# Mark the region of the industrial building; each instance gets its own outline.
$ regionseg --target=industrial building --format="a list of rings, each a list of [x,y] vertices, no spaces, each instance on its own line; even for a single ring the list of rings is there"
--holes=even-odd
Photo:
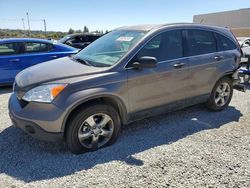
[[[226,27],[230,28],[234,33],[235,35],[239,37],[240,36],[244,37],[246,36],[250,37],[250,8],[245,8],[247,9],[242,9],[229,11],[213,13],[196,15],[192,18],[194,23],[198,23]]]

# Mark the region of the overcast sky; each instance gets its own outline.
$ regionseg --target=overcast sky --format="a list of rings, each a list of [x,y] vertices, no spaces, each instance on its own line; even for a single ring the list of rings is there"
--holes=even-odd
[[[130,25],[152,23],[190,22],[192,23],[193,15],[207,13],[231,10],[243,8],[250,8],[250,0],[211,0],[207,1],[195,0],[143,0],[71,0],[44,0],[40,1],[34,0],[0,0],[0,28],[21,29],[23,28],[22,18],[24,18],[26,30],[27,28],[27,21],[26,12],[28,12],[31,20],[30,24],[32,30],[43,30],[43,24],[42,19],[46,19],[47,25],[47,30],[60,31],[68,31],[69,28],[78,29],[82,29],[86,25],[92,30],[109,30],[126,25]]]

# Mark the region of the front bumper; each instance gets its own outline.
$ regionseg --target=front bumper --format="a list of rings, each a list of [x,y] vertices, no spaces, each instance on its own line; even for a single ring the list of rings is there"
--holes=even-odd
[[[31,103],[28,104],[23,108],[20,103],[15,94],[12,94],[9,101],[9,115],[11,119],[14,126],[19,128],[35,138],[42,140],[49,141],[62,141],[64,137],[63,131],[61,130],[63,115],[63,111],[58,108],[53,104]]]

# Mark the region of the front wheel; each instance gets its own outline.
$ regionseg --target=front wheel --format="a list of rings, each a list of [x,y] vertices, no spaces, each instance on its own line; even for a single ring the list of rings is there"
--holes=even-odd
[[[79,154],[88,151],[92,151],[109,145],[115,142],[119,134],[121,128],[121,124],[120,120],[119,115],[115,109],[111,106],[104,104],[97,104],[84,108],[77,111],[77,114],[74,115],[67,126],[66,133],[66,141],[69,148],[71,152],[75,154]]]
[[[229,104],[231,100],[233,93],[233,87],[231,78],[225,77],[218,81],[213,89],[213,90],[208,101],[206,103],[207,108],[213,111],[220,111],[226,108]]]

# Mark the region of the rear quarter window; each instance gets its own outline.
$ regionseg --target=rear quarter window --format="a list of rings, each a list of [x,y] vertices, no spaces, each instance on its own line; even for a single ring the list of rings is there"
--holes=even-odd
[[[43,52],[47,52],[53,49],[53,46],[50,44],[45,43],[33,42],[26,42],[25,45],[25,52],[28,53],[34,53]]]
[[[187,30],[188,36],[187,40],[188,54],[189,56],[193,56],[198,55],[212,53],[217,51],[216,45],[216,41],[213,33],[209,31],[199,30]]]
[[[220,34],[216,33],[216,34],[218,49],[220,51],[232,50],[237,48],[236,44],[231,40],[228,38]]]

